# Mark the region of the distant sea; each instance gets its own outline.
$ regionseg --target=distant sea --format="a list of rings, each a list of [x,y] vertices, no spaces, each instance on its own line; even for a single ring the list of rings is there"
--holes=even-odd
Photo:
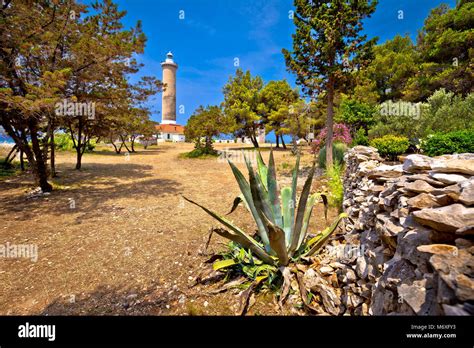
[[[13,139],[5,135],[0,134],[0,143],[14,143]]]

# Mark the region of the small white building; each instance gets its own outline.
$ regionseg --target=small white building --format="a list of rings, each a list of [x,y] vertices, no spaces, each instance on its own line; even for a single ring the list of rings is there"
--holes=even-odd
[[[185,142],[184,128],[186,127],[176,124],[161,124],[156,126],[157,133],[157,142]]]

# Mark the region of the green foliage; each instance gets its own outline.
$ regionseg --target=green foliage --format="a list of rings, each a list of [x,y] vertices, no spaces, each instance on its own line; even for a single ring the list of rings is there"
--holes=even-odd
[[[339,111],[337,117],[334,119],[338,122],[341,122],[350,125],[354,134],[356,130],[362,128],[366,130],[375,123],[374,116],[378,110],[376,106],[354,99],[350,99],[344,96],[339,107]]]
[[[370,145],[376,148],[381,156],[387,157],[391,160],[396,160],[397,156],[404,153],[408,149],[409,145],[408,138],[399,136],[391,135],[387,135],[380,138],[375,138],[370,141]]]
[[[297,29],[293,37],[293,48],[292,53],[284,48],[283,52],[288,69],[297,74],[296,80],[306,94],[311,95],[317,89],[327,90],[330,85],[337,89],[346,85],[351,76],[351,72],[356,66],[359,68],[367,64],[371,49],[376,40],[366,41],[366,35],[361,34],[364,18],[369,17],[375,10],[378,1],[363,0],[352,2],[320,1],[298,0],[294,2],[295,8],[294,23]]]
[[[228,123],[222,112],[221,108],[218,106],[206,106],[208,107],[199,106],[193,114],[188,120],[184,133],[187,140],[190,141],[194,141],[196,145],[196,150],[189,153],[195,153],[195,157],[199,157],[200,155],[211,154],[211,155],[216,154],[212,147],[212,138],[226,132],[228,128]],[[204,145],[202,144],[202,139],[204,139]]]
[[[254,219],[257,226],[258,240],[253,238],[230,221],[216,213],[189,199],[184,199],[198,206],[230,230],[214,227],[213,232],[238,244],[246,250],[250,250],[252,254],[265,264],[273,266],[286,266],[292,261],[297,261],[302,256],[311,256],[321,248],[329,236],[336,228],[339,221],[347,215],[342,214],[331,227],[326,229],[310,240],[307,240],[309,223],[313,207],[319,196],[318,194],[309,195],[315,169],[314,162],[304,185],[297,205],[296,202],[296,191],[300,157],[298,156],[296,165],[293,171],[293,178],[291,187],[283,187],[279,193],[278,188],[273,152],[271,152],[268,167],[264,162],[259,151],[257,161],[257,170],[254,169],[245,155],[245,159],[249,175],[249,181],[247,181],[241,172],[233,163],[229,161],[233,173],[241,190],[241,194],[234,202],[231,213],[235,210],[240,202],[244,202]],[[226,262],[222,267],[229,267],[235,264]]]
[[[397,35],[391,40],[387,40],[385,43],[375,46],[373,50],[374,54],[374,58],[365,70],[360,73],[371,81],[375,82],[375,89],[379,96],[379,100],[383,102],[387,100],[393,99],[397,100],[403,97],[405,88],[410,77],[414,75],[418,70],[417,61],[417,56],[415,46],[408,35],[404,37]]]
[[[248,287],[252,281],[260,281],[262,288],[266,288],[274,290],[281,278],[278,273],[278,269],[276,266],[263,263],[260,259],[254,257],[251,251],[244,248],[237,243],[231,241],[228,245],[228,250],[220,255],[224,258],[220,261],[216,261],[213,265],[214,270],[223,269],[227,269],[228,271],[226,277],[231,278],[243,276],[251,281],[250,283],[242,284],[241,287]]]
[[[191,151],[183,154],[182,155],[181,157],[186,158],[199,158],[216,157],[219,155],[218,152],[211,148],[211,149],[204,147],[198,147]]]
[[[14,176],[20,173],[21,172],[20,163],[19,161],[14,161],[11,163],[4,163],[3,157],[0,161],[0,180],[10,178],[8,177]]]
[[[329,205],[337,208],[342,212],[342,206],[344,190],[342,177],[343,175],[343,165],[336,164],[330,168],[326,170],[326,175],[328,179],[328,184],[330,193],[329,198]]]
[[[288,118],[291,110],[290,106],[298,100],[299,95],[297,90],[291,88],[291,87],[286,80],[281,80],[279,81],[271,81],[263,87],[260,97],[261,99],[261,104],[259,104],[259,112],[263,118],[263,123],[266,123],[266,132],[274,131],[277,136],[285,133],[284,125],[288,122]]]
[[[410,100],[424,100],[436,90],[443,87],[452,92],[464,95],[472,92],[472,83],[474,75],[474,37],[473,33],[474,21],[474,1],[460,1],[456,7],[450,9],[445,3],[432,10],[426,19],[419,35],[417,47],[417,53],[419,57],[419,62],[416,73],[409,79],[405,95]]]
[[[263,80],[259,77],[252,77],[249,70],[244,73],[239,67],[234,77],[230,77],[228,83],[223,87],[224,97],[224,113],[229,119],[229,131],[238,137],[249,137],[252,141],[255,147],[258,147],[256,133],[261,124],[261,117],[259,114],[263,107],[260,96],[263,86]]]
[[[423,153],[429,156],[436,156],[445,154],[462,153],[474,153],[474,128],[469,130],[456,131],[447,133],[438,133],[428,137],[426,140],[422,141],[421,146]]]
[[[468,94],[465,98],[460,95],[455,95],[451,92],[448,92],[444,89],[440,89],[427,99],[427,103],[423,105],[422,114],[421,127],[422,131],[419,137],[425,137],[430,134],[435,133],[469,129],[474,128],[474,93]]]
[[[363,128],[359,128],[356,132],[354,137],[353,139],[352,146],[362,145],[363,146],[368,146],[369,144],[369,139],[364,129]]]
[[[71,151],[75,149],[73,141],[69,133],[59,133],[54,135],[54,137],[56,149],[60,151]],[[90,140],[85,146],[85,152],[91,152],[95,149],[96,145],[96,141],[94,140]]]
[[[72,151],[74,148],[73,142],[69,134],[65,133],[61,133],[59,134],[55,134],[55,137],[54,137],[56,149],[60,151]]]
[[[338,166],[342,165],[344,161],[343,156],[344,158],[344,154],[347,150],[347,145],[338,142],[333,144],[333,157],[334,163],[337,167]],[[325,169],[326,167],[326,148],[324,145],[319,152],[318,159],[318,164],[319,168]]]

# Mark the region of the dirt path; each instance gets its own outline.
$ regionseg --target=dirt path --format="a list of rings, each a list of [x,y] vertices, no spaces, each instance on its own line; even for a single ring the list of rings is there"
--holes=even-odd
[[[180,195],[185,195],[220,213],[227,213],[239,189],[226,162],[216,159],[179,159],[178,154],[192,149],[192,144],[161,144],[157,147],[127,156],[104,151],[84,156],[82,171],[74,171],[74,156],[68,153],[60,153],[57,159],[59,176],[55,181],[56,190],[47,196],[27,199],[26,192],[33,188],[29,174],[0,182],[0,244],[32,244],[38,246],[38,260],[34,262],[26,258],[0,258],[0,314],[154,314],[233,314],[237,301],[236,296],[230,293],[206,295],[202,288],[189,288],[201,263],[210,257],[202,254],[209,227],[218,224],[203,212],[182,199]],[[252,230],[254,225],[244,208],[240,208],[231,216],[243,229]],[[285,152],[276,152],[276,162],[279,168],[287,167],[286,163],[293,165],[294,158]],[[225,240],[214,238],[208,252],[223,250]],[[274,313],[273,304],[269,303],[263,307],[256,307],[255,313]],[[322,223],[322,209],[315,209],[314,225]],[[303,158],[308,163],[311,155],[307,155]]]

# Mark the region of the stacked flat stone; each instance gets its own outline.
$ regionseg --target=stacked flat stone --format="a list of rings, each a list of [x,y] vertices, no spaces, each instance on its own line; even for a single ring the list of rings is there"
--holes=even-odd
[[[357,145],[345,154],[346,166],[343,207],[349,216],[346,226],[345,241],[361,245],[364,254],[358,257],[349,266],[355,271],[356,279],[351,283],[362,284],[357,291],[365,293],[362,301],[368,308],[368,314],[381,315],[395,314],[422,315],[473,315],[474,287],[474,242],[474,154],[460,154],[440,156],[432,158],[418,154],[408,155],[400,165],[384,165],[376,149]],[[355,313],[365,314],[362,308]]]

